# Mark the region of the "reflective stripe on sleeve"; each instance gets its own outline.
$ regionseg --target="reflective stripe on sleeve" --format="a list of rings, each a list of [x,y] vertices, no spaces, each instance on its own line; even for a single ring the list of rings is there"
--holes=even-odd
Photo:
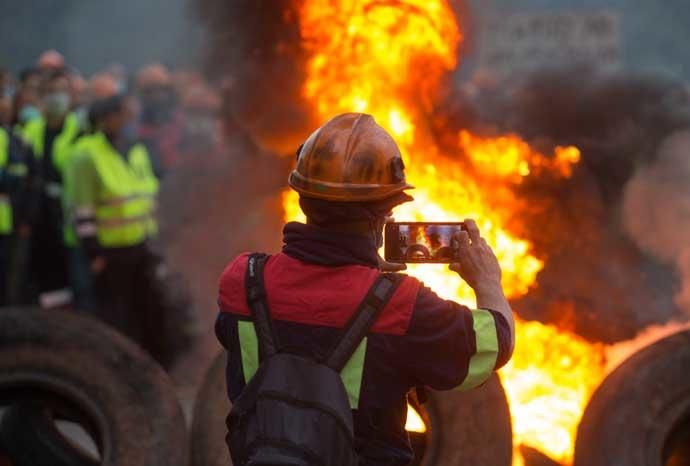
[[[476,310],[472,310],[473,326],[476,343],[476,353],[471,357],[467,375],[464,381],[455,389],[459,391],[466,391],[477,387],[487,381],[494,371],[499,350],[497,331],[494,316],[488,311],[480,309]]]

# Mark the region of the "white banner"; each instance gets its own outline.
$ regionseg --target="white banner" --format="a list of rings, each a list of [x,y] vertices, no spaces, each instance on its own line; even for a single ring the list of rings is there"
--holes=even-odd
[[[615,69],[621,65],[621,44],[620,15],[610,11],[590,12],[522,13],[490,18],[482,29],[479,45],[479,57],[481,66],[500,74],[507,74],[545,68],[555,68],[572,65],[585,64],[604,69]]]

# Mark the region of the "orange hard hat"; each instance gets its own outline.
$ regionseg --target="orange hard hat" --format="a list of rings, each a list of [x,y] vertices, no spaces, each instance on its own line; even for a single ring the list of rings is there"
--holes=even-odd
[[[168,70],[165,66],[158,63],[148,65],[141,69],[137,75],[136,83],[139,88],[143,88],[153,86],[166,86],[171,85],[171,77]]]
[[[304,197],[334,201],[363,202],[382,200],[413,187],[406,182],[402,158],[398,147],[394,140],[382,127],[377,124],[371,115],[358,113],[346,113],[335,117],[311,134],[299,151],[296,169],[290,174],[289,185]]]
[[[42,53],[37,62],[38,67],[45,69],[59,69],[65,67],[65,61],[63,55],[55,50],[49,50]]]
[[[109,98],[118,94],[119,94],[119,87],[115,78],[110,73],[100,73],[93,76],[89,84],[90,92],[92,100],[96,101]]]

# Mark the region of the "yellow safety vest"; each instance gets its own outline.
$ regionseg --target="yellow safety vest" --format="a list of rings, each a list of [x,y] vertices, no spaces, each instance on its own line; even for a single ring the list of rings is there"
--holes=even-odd
[[[97,234],[100,245],[104,247],[124,247],[140,244],[157,233],[157,223],[155,217],[155,198],[158,191],[158,181],[153,172],[147,150],[143,144],[136,144],[130,150],[126,160],[113,147],[103,134],[99,133],[88,139],[88,151],[101,183],[101,187],[95,207],[96,213]]]
[[[63,174],[66,163],[72,153],[71,149],[74,142],[81,131],[81,127],[79,117],[72,112],[66,116],[61,133],[55,139],[53,143],[52,156],[52,162],[60,174]],[[23,137],[27,144],[31,147],[36,158],[38,159],[42,158],[45,152],[44,144],[45,140],[46,122],[45,118],[42,117],[29,121],[26,125],[23,131]]]
[[[72,146],[71,150],[72,154],[68,157],[63,170],[63,182],[64,188],[62,192],[63,211],[68,212],[71,201],[68,197],[68,193],[72,191],[71,186],[68,186],[69,183],[78,183],[80,180],[72,179],[68,176],[69,169],[66,167],[75,158],[88,151],[89,142],[93,135],[91,134],[85,134],[77,139]],[[63,241],[66,246],[72,248],[78,246],[78,240],[70,217],[66,215],[63,231]]]
[[[0,235],[8,235],[12,233],[13,227],[13,221],[11,201],[8,193],[0,194]],[[9,155],[9,137],[4,128],[0,128],[0,171],[5,171],[8,169]]]

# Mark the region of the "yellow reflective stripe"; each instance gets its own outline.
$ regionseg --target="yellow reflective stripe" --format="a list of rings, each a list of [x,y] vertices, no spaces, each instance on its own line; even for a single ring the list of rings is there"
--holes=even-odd
[[[354,353],[341,372],[340,377],[346,389],[351,409],[357,409],[359,401],[361,389],[364,366],[367,344],[367,338],[364,338]]]
[[[127,225],[143,222],[151,220],[151,221],[155,220],[154,215],[150,213],[138,216],[126,218],[117,218],[102,220],[98,220],[98,226],[104,228],[114,228]]]
[[[0,127],[0,167],[4,167],[7,165],[9,158],[9,136],[4,128]]]
[[[253,322],[239,321],[238,324],[238,329],[241,351],[242,366],[245,382],[246,384],[252,378],[258,369],[259,363],[259,353],[258,340]]]
[[[497,332],[494,317],[489,311],[480,309],[472,311],[473,321],[473,327],[475,335],[476,345],[476,353],[471,357],[468,370],[468,374],[462,384],[455,388],[459,391],[466,391],[477,387],[485,382],[493,374],[499,350]]]
[[[142,199],[151,199],[155,198],[156,194],[154,193],[140,193],[142,194],[137,194],[126,196],[108,199],[103,201],[99,203],[99,207],[109,207],[121,205],[131,201]]]
[[[13,229],[13,221],[12,210],[9,197],[6,195],[0,195],[0,234],[6,235],[11,233]]]
[[[346,389],[351,409],[357,409],[360,397],[363,374],[367,345],[367,338],[364,338],[354,353],[341,372],[340,377]],[[253,322],[238,321],[238,330],[241,352],[242,370],[247,384],[259,368],[259,351],[258,340]]]
[[[18,163],[14,163],[9,165],[8,166],[7,170],[9,174],[10,174],[17,177],[23,177],[27,175],[28,173],[28,167],[24,164]]]

